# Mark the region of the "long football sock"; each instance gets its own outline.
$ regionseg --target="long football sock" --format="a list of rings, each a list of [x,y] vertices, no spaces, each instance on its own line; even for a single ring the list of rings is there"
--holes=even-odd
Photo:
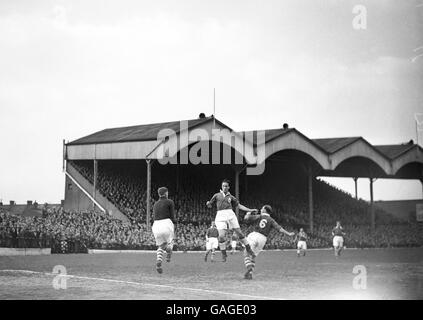
[[[164,256],[166,253],[166,252],[163,248],[159,247],[157,250],[156,254],[157,256],[157,261],[158,265],[159,263],[161,264],[163,260]]]
[[[215,249],[212,249],[211,253],[212,251],[211,256],[211,261],[214,261],[215,251]]]
[[[226,251],[226,243],[224,242],[220,242],[219,245],[219,247],[222,253],[223,260],[226,261],[227,254]]]
[[[172,252],[173,246],[173,244],[169,244],[166,248],[166,261],[169,262],[171,261]]]
[[[255,262],[254,258],[252,258],[246,251],[244,254],[244,263],[248,271],[252,272],[253,271],[255,266]]]

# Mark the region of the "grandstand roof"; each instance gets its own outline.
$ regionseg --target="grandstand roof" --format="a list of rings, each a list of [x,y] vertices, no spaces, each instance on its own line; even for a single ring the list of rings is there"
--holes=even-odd
[[[360,139],[362,138],[360,137],[346,137],[342,138],[335,138],[315,139],[311,139],[328,153],[333,153],[351,144]]]
[[[181,121],[171,121],[173,122],[168,122],[131,126],[127,127],[111,128],[105,129],[73,141],[66,145],[81,145],[90,144],[113,143],[119,142],[142,141],[147,141],[156,140],[159,132],[164,129],[170,129],[179,134]],[[192,129],[199,125],[207,122],[213,120],[213,116],[188,120],[188,129]],[[215,122],[231,130],[230,128],[216,119]]]
[[[371,171],[381,177],[396,177],[401,170],[401,178],[423,179],[423,149],[411,141],[405,144],[373,145],[360,136],[350,137],[327,138],[311,139],[296,129],[287,127],[274,129],[235,132],[238,138],[244,137],[249,143],[249,147],[245,146],[245,155],[248,165],[258,165],[273,154],[285,150],[296,150],[307,154],[317,162],[326,174],[336,176],[367,176],[372,165],[376,166]],[[67,144],[64,155],[66,159],[74,160],[93,159],[154,159],[162,157],[156,150],[163,141],[159,141],[158,134],[162,129],[169,129],[179,134],[181,130],[181,121],[168,122],[107,129],[100,131],[73,141]],[[214,127],[210,126],[211,121],[234,133],[232,129],[212,116],[206,117],[200,116],[199,118],[187,120],[188,131],[200,126],[210,132]],[[258,153],[257,134],[261,131],[265,133],[265,149],[266,155],[264,159],[253,155]],[[351,168],[339,165],[349,159],[354,162]],[[405,166],[408,170],[402,170]]]
[[[400,144],[396,145],[375,145],[374,147],[381,152],[391,159],[395,159],[396,158],[402,154],[415,147],[415,146],[411,140],[409,143]]]

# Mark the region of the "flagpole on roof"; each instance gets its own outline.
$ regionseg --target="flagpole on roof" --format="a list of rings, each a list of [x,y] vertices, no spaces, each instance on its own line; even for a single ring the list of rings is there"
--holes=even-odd
[[[214,87],[213,100],[213,128],[215,128],[215,89]]]

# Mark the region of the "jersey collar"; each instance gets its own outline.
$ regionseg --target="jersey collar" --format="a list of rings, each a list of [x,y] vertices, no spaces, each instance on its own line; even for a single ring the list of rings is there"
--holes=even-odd
[[[222,189],[221,191],[220,189],[220,193],[225,197],[231,194],[230,193],[229,191],[225,194]]]

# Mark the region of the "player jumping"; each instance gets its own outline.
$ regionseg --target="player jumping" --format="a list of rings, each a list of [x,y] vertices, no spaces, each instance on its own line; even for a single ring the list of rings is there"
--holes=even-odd
[[[333,244],[335,256],[337,258],[339,257],[343,248],[343,237],[345,234],[341,225],[340,221],[337,221],[335,226],[332,231],[333,240]]]
[[[251,247],[254,252],[254,256],[250,255],[247,251],[244,251],[244,263],[247,269],[244,278],[250,280],[252,279],[252,275],[255,267],[255,258],[263,248],[266,244],[267,238],[273,227],[280,232],[284,233],[289,236],[293,236],[296,234],[293,232],[289,232],[283,229],[270,215],[272,213],[272,209],[270,205],[264,205],[261,210],[261,214],[252,214],[249,212],[245,215],[244,220],[248,223],[252,223],[255,230],[247,235],[247,239]]]
[[[217,212],[215,219],[215,223],[219,233],[219,247],[222,252],[222,258],[225,263],[227,257],[226,248],[226,233],[228,228],[234,230],[238,236],[240,241],[246,246],[246,249],[252,256],[254,253],[251,249],[245,237],[240,228],[238,220],[233,208],[238,208],[246,212],[257,211],[254,209],[250,209],[240,204],[236,198],[229,193],[229,181],[225,179],[222,183],[222,188],[219,193],[214,194],[210,201],[206,203],[207,207],[211,208],[212,204],[216,202]]]
[[[303,256],[307,255],[306,254],[307,246],[306,240],[307,242],[307,235],[304,231],[303,228],[300,228],[300,230],[297,236],[297,241],[298,239],[297,246],[297,257],[300,257],[301,251],[303,252]]]
[[[210,252],[211,252],[211,262],[215,261],[214,260],[215,250],[217,249],[218,245],[218,238],[219,234],[214,222],[212,222],[211,227],[207,230],[206,235],[206,254],[204,259],[207,263],[207,259]]]
[[[165,187],[158,188],[159,200],[155,202],[153,208],[154,218],[154,222],[152,226],[152,231],[155,238],[156,244],[158,246],[157,253],[156,268],[157,272],[161,274],[163,272],[162,263],[165,253],[166,255],[166,261],[170,262],[172,253],[174,233],[174,223],[176,223],[175,214],[175,206],[173,201],[168,198],[168,189]]]

